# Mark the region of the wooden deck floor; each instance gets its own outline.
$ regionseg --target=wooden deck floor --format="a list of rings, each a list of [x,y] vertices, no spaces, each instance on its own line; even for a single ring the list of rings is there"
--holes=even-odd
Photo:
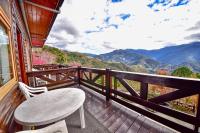
[[[168,128],[160,124],[149,119],[142,115],[128,109],[127,108],[112,101],[106,102],[105,97],[102,96],[86,88],[81,87],[86,93],[86,100],[84,104],[85,109],[86,109],[101,123],[112,133],[174,133],[175,131]]]

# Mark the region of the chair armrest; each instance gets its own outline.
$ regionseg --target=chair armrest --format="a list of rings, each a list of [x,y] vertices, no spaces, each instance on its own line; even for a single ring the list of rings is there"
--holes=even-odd
[[[43,89],[46,93],[48,91],[47,87],[40,87],[36,89]]]
[[[43,92],[47,92],[44,90],[28,90],[28,92],[34,93]]]
[[[39,87],[35,88],[29,87],[29,90],[32,91],[42,91],[47,92],[48,91],[47,87]]]

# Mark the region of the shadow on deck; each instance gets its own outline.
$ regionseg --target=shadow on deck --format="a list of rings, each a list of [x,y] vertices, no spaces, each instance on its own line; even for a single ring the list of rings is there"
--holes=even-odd
[[[109,132],[114,133],[171,133],[175,132],[174,130],[170,129],[169,128],[149,119],[146,117],[140,114],[130,110],[124,106],[120,105],[113,101],[106,102],[105,97],[102,96],[92,91],[91,91],[85,87],[80,88],[84,90],[86,94],[86,99],[84,104],[85,110],[86,128],[81,130],[80,126],[80,122],[78,112],[76,112],[72,115],[67,118],[66,121],[68,127],[69,133],[101,133],[105,133]]]

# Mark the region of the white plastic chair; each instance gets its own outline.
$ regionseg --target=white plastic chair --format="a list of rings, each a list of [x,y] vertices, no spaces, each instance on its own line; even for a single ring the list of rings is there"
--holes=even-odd
[[[19,82],[19,87],[22,92],[24,95],[26,99],[28,99],[37,95],[41,93],[43,93],[48,91],[47,88],[48,87],[40,87],[34,88],[30,87],[25,84],[21,82]]]
[[[56,123],[41,129],[35,130],[29,130],[17,132],[18,133],[68,133],[67,127],[65,121],[66,120],[62,120],[62,121]]]

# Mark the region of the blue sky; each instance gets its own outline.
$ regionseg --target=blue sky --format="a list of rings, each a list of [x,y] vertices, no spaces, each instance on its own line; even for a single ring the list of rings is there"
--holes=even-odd
[[[200,0],[65,0],[63,5],[61,8],[61,14],[59,14],[46,42],[48,45],[53,46],[71,51],[76,51],[86,53],[100,54],[112,51],[116,49],[125,49],[129,48],[136,49],[156,49],[172,45],[178,45],[188,43],[195,41],[200,41]]]

